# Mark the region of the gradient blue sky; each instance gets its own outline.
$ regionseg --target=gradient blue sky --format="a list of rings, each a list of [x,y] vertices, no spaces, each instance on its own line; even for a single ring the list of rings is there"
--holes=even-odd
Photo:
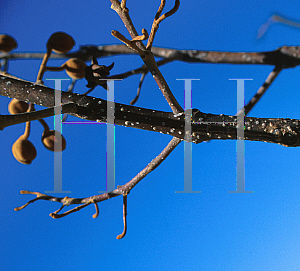
[[[100,216],[93,220],[94,207],[90,206],[78,212],[57,220],[50,218],[48,214],[59,208],[60,204],[43,201],[37,202],[16,213],[13,208],[22,205],[33,197],[19,194],[22,189],[44,192],[53,189],[53,153],[44,149],[41,143],[42,126],[34,121],[30,138],[37,148],[38,155],[30,166],[19,164],[11,153],[11,145],[24,132],[24,124],[4,129],[0,134],[1,194],[1,227],[0,270],[7,270],[193,270],[300,270],[300,240],[299,163],[300,152],[298,148],[288,148],[274,144],[255,142],[245,142],[245,158],[246,190],[255,191],[251,194],[232,194],[227,192],[236,189],[236,141],[215,141],[193,145],[193,191],[201,190],[201,194],[176,194],[175,191],[183,190],[183,166],[184,150],[182,142],[163,164],[144,179],[128,196],[128,233],[123,240],[115,240],[116,236],[122,232],[122,199],[119,197],[100,203]],[[257,30],[274,12],[299,20],[300,1],[263,0],[259,1],[216,0],[182,1],[178,13],[161,23],[153,46],[187,49],[233,51],[262,51],[273,50],[282,45],[299,45],[300,30],[278,24],[272,26],[261,40],[256,40]],[[44,51],[47,39],[54,31],[64,31],[72,35],[76,41],[75,50],[81,45],[91,44],[99,45],[120,43],[109,34],[113,28],[128,37],[127,32],[117,14],[111,10],[109,0],[71,1],[29,1],[12,0],[0,2],[0,32],[9,34],[16,38],[19,45],[16,51]],[[200,78],[193,85],[193,107],[208,113],[236,114],[236,83],[227,79],[234,78],[252,78],[245,84],[245,101],[249,100],[272,70],[271,66],[239,65],[189,64],[175,62],[160,68],[175,95],[183,107],[184,99],[183,82],[175,79],[182,78]],[[70,197],[83,197],[93,195],[105,188],[106,128],[104,124],[94,125],[63,125],[63,133],[67,140],[67,148],[63,154],[63,190],[71,191]],[[133,177],[164,148],[171,138],[167,135],[116,126],[116,185],[123,184]],[[298,68],[284,70],[249,116],[268,117],[300,118],[299,111],[300,101]],[[160,0],[147,1],[127,0],[132,19],[139,32],[144,27],[149,31]],[[152,78],[148,75],[144,83],[141,96],[137,106],[169,111],[168,105]],[[35,81],[41,60],[20,60],[10,62],[9,72],[27,80]],[[140,76],[135,76],[115,84],[115,101],[128,104],[135,95]],[[102,64],[116,63],[111,74],[117,74],[143,65],[138,56],[119,56],[98,60]],[[0,97],[0,114],[7,114],[8,98]],[[65,73],[47,72],[44,78],[68,78]],[[86,91],[84,79],[76,85],[75,91],[82,93]],[[105,90],[99,87],[92,94],[98,97],[106,98]],[[166,11],[173,6],[173,1],[167,0]],[[49,61],[51,65],[60,65],[65,61]],[[45,81],[48,86],[54,87],[53,81]],[[53,128],[53,118],[48,118],[48,122]]]

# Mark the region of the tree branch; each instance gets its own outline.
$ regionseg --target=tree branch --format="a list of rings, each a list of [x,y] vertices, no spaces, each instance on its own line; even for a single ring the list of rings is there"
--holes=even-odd
[[[191,63],[211,63],[216,64],[220,63],[229,64],[245,64],[268,65],[281,66],[284,68],[294,67],[300,64],[300,46],[282,46],[275,50],[263,52],[232,52],[218,51],[196,50],[185,50],[165,48],[156,47],[152,47],[151,51],[155,57],[159,57],[168,59],[172,57],[174,62],[176,60]],[[79,50],[71,53],[63,54],[52,54],[50,59],[66,59],[75,57],[83,60],[84,61],[90,61],[94,55],[97,58],[120,55],[127,55],[138,54],[126,46],[127,45],[120,44],[118,45],[92,46],[81,46]],[[18,52],[12,53],[0,53],[0,58],[6,58],[11,60],[30,59],[42,59],[45,53],[24,52],[26,53]]]
[[[180,139],[184,141],[185,127],[185,115],[176,116],[171,112],[166,112],[138,107],[117,103],[115,103],[115,116],[114,123],[117,125],[135,128],[168,134]],[[299,121],[294,119],[272,119],[245,117],[245,140],[262,141],[295,147],[300,145],[300,130]],[[43,101],[41,105],[51,108],[41,113],[37,113],[33,112],[25,114],[21,114],[23,122],[39,118],[44,114],[47,116],[55,115],[53,109],[55,96],[53,89],[26,81],[6,76],[0,76],[0,95],[18,99],[27,102],[39,104]],[[194,108],[192,118],[192,142],[197,143],[214,139],[236,139],[236,116],[217,115],[204,113]],[[69,113],[74,116],[87,120],[102,122],[107,122],[107,101],[103,99],[61,91],[63,109],[63,113]],[[7,122],[14,117],[16,122],[17,116],[3,116],[2,114],[1,119],[0,127],[4,127],[3,121]],[[31,113],[34,117],[29,117]]]
[[[134,187],[145,177],[152,171],[162,163],[167,157],[176,147],[181,141],[180,139],[173,137],[169,143],[159,155],[155,158],[139,173],[130,181],[124,185],[120,186],[116,189],[110,192],[106,193],[85,198],[71,198],[66,196],[64,198],[52,196],[38,192],[33,192],[25,190],[20,191],[21,194],[29,194],[36,195],[36,198],[29,201],[25,204],[23,206],[17,207],[13,210],[18,211],[23,209],[32,203],[38,200],[45,200],[59,202],[63,205],[59,209],[49,215],[53,218],[60,218],[64,217],[69,214],[79,211],[84,208],[93,203],[96,208],[96,212],[93,216],[94,219],[99,215],[99,211],[97,203],[111,198],[119,195],[123,195],[123,214],[124,228],[122,234],[118,235],[116,239],[120,239],[124,237],[127,231],[127,222],[126,218],[127,214],[127,196]],[[66,206],[72,205],[75,204],[82,204],[76,207],[61,214],[58,213]]]
[[[174,115],[179,115],[183,114],[183,109],[178,102],[171,91],[165,79],[161,73],[159,69],[152,53],[150,49],[146,49],[144,45],[141,41],[136,41],[133,47],[132,41],[130,41],[116,31],[112,31],[112,34],[120,39],[128,46],[132,48],[137,51],[155,80],[165,98],[173,111]],[[112,9],[116,11],[122,20],[133,40],[138,36],[137,32],[134,27],[129,15],[128,9],[120,4],[120,2],[116,0],[111,0],[112,5]],[[159,22],[163,20],[166,17],[171,15],[176,12],[179,5],[179,0],[176,0],[175,7],[170,11],[168,15],[162,16],[164,18],[158,20],[157,26],[153,29],[157,29]],[[151,30],[152,36],[148,39],[153,41],[155,33],[156,32]],[[162,4],[163,2],[166,0],[162,0]],[[152,44],[150,40],[151,46]]]

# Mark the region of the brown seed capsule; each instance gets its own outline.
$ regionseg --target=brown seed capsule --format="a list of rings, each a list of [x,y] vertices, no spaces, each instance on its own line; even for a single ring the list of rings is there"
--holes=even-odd
[[[30,122],[29,120],[26,124],[25,130],[24,134],[19,137],[15,142],[12,147],[12,152],[16,160],[21,163],[29,165],[37,155],[36,150],[34,146],[28,139],[28,138],[30,134]],[[27,112],[31,112],[33,109],[33,105],[31,104],[28,109]]]
[[[85,77],[85,69],[87,66],[83,60],[76,58],[71,58],[64,63],[66,70],[66,74],[67,72],[68,76],[74,79],[81,79]]]
[[[16,140],[12,147],[12,152],[14,156],[17,161],[23,164],[29,165],[35,158],[37,154],[36,150],[34,146],[29,140],[25,139],[24,135],[22,135]]]
[[[29,105],[26,103],[22,101],[16,99],[12,99],[9,104],[8,106],[8,110],[10,114],[16,114],[25,113],[28,109]]]
[[[1,34],[0,37],[0,51],[5,52],[9,52],[17,47],[17,43],[15,39],[14,38],[10,36],[5,34]]]
[[[75,42],[73,38],[68,34],[63,32],[54,32],[50,37],[47,43],[47,48],[49,48],[53,50],[54,52],[59,53],[66,53],[72,49],[75,44]]]
[[[57,152],[57,151],[61,151],[65,150],[66,146],[66,141],[64,137],[57,131],[53,130],[49,130],[47,131],[45,130],[42,135],[42,142],[46,149],[47,148],[49,150]],[[55,149],[55,143],[57,143],[59,139],[60,136],[61,138],[61,148]]]

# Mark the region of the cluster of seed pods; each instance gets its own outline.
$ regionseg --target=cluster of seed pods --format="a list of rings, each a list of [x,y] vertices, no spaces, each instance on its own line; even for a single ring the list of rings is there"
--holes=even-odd
[[[52,51],[59,54],[63,54],[68,52],[72,49],[75,44],[74,39],[69,34],[62,32],[56,32],[51,35],[46,44],[47,50],[45,54],[42,62],[40,68],[37,78],[37,83],[41,84],[43,76],[46,71],[60,71],[65,70],[69,77],[76,79],[82,79],[85,75],[84,70],[86,66],[85,62],[80,59],[76,58],[72,58],[68,60],[59,67],[46,67],[47,63],[51,55]]]
[[[76,43],[71,36],[63,32],[56,32],[51,35],[47,42],[47,51],[40,66],[37,78],[37,83],[43,84],[42,79],[45,71],[58,71],[65,70],[69,77],[76,79],[82,79],[85,75],[84,70],[86,65],[82,60],[75,58],[71,58],[59,67],[47,67],[46,64],[51,55],[52,51],[56,53],[66,53],[70,51]],[[18,162],[29,165],[35,159],[37,152],[35,147],[28,139],[30,132],[30,122],[27,122],[24,134],[19,137],[12,146],[12,151],[13,155]],[[46,122],[42,118],[39,122],[43,125],[44,131],[42,135],[42,142],[45,148],[52,151],[59,151],[66,149],[66,140],[58,131],[50,130]],[[9,102],[8,110],[10,114],[19,114],[27,112],[34,111],[34,106],[25,102],[13,99]],[[5,53],[10,51],[17,47],[17,43],[11,36],[5,35],[0,35],[0,51]],[[55,144],[58,140],[54,137],[61,137],[62,146],[57,150],[55,148]]]
[[[12,151],[13,155],[17,161],[23,164],[29,165],[36,158],[37,152],[35,146],[28,140],[30,133],[30,122],[26,122],[26,126],[24,134],[19,137],[15,142],[12,147]],[[55,136],[62,136],[62,150],[66,149],[66,140],[59,132],[54,130],[50,130],[46,122],[42,118],[38,121],[40,121],[44,128],[44,131],[41,138],[43,144],[45,148],[52,151],[56,151],[55,148]],[[22,101],[16,99],[12,99],[8,106],[8,110],[10,114],[19,114],[32,111],[33,109],[33,104],[28,104]]]

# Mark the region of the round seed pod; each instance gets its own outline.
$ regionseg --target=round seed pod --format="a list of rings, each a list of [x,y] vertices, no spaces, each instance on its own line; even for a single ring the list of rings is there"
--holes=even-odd
[[[47,130],[49,131],[44,131],[42,135],[42,142],[46,149],[53,151],[61,151],[65,150],[66,146],[66,141],[64,137],[57,131],[53,130]],[[55,141],[55,134],[58,138],[58,136],[61,136],[62,140],[62,149],[60,150],[55,150],[54,147],[56,141],[57,143],[57,138]]]
[[[16,114],[25,113],[28,109],[29,105],[26,103],[22,101],[16,99],[12,99],[9,104],[8,106],[8,110],[10,114]]]
[[[85,77],[85,69],[87,66],[83,60],[76,58],[71,58],[64,63],[65,69],[66,67],[66,72],[68,75],[70,77],[74,79],[81,79]]]
[[[23,135],[16,140],[12,147],[12,151],[13,155],[17,161],[23,164],[29,165],[35,158],[37,154],[36,149],[32,143],[29,140],[25,139]]]
[[[0,51],[5,52],[9,52],[17,47],[17,43],[15,39],[14,38],[10,36],[5,34],[1,34],[0,37]]]
[[[73,38],[68,34],[64,32],[56,32],[52,34],[48,40],[47,44],[47,48],[51,48],[54,52],[59,53],[66,53],[70,51],[73,47],[75,44],[75,42]]]

